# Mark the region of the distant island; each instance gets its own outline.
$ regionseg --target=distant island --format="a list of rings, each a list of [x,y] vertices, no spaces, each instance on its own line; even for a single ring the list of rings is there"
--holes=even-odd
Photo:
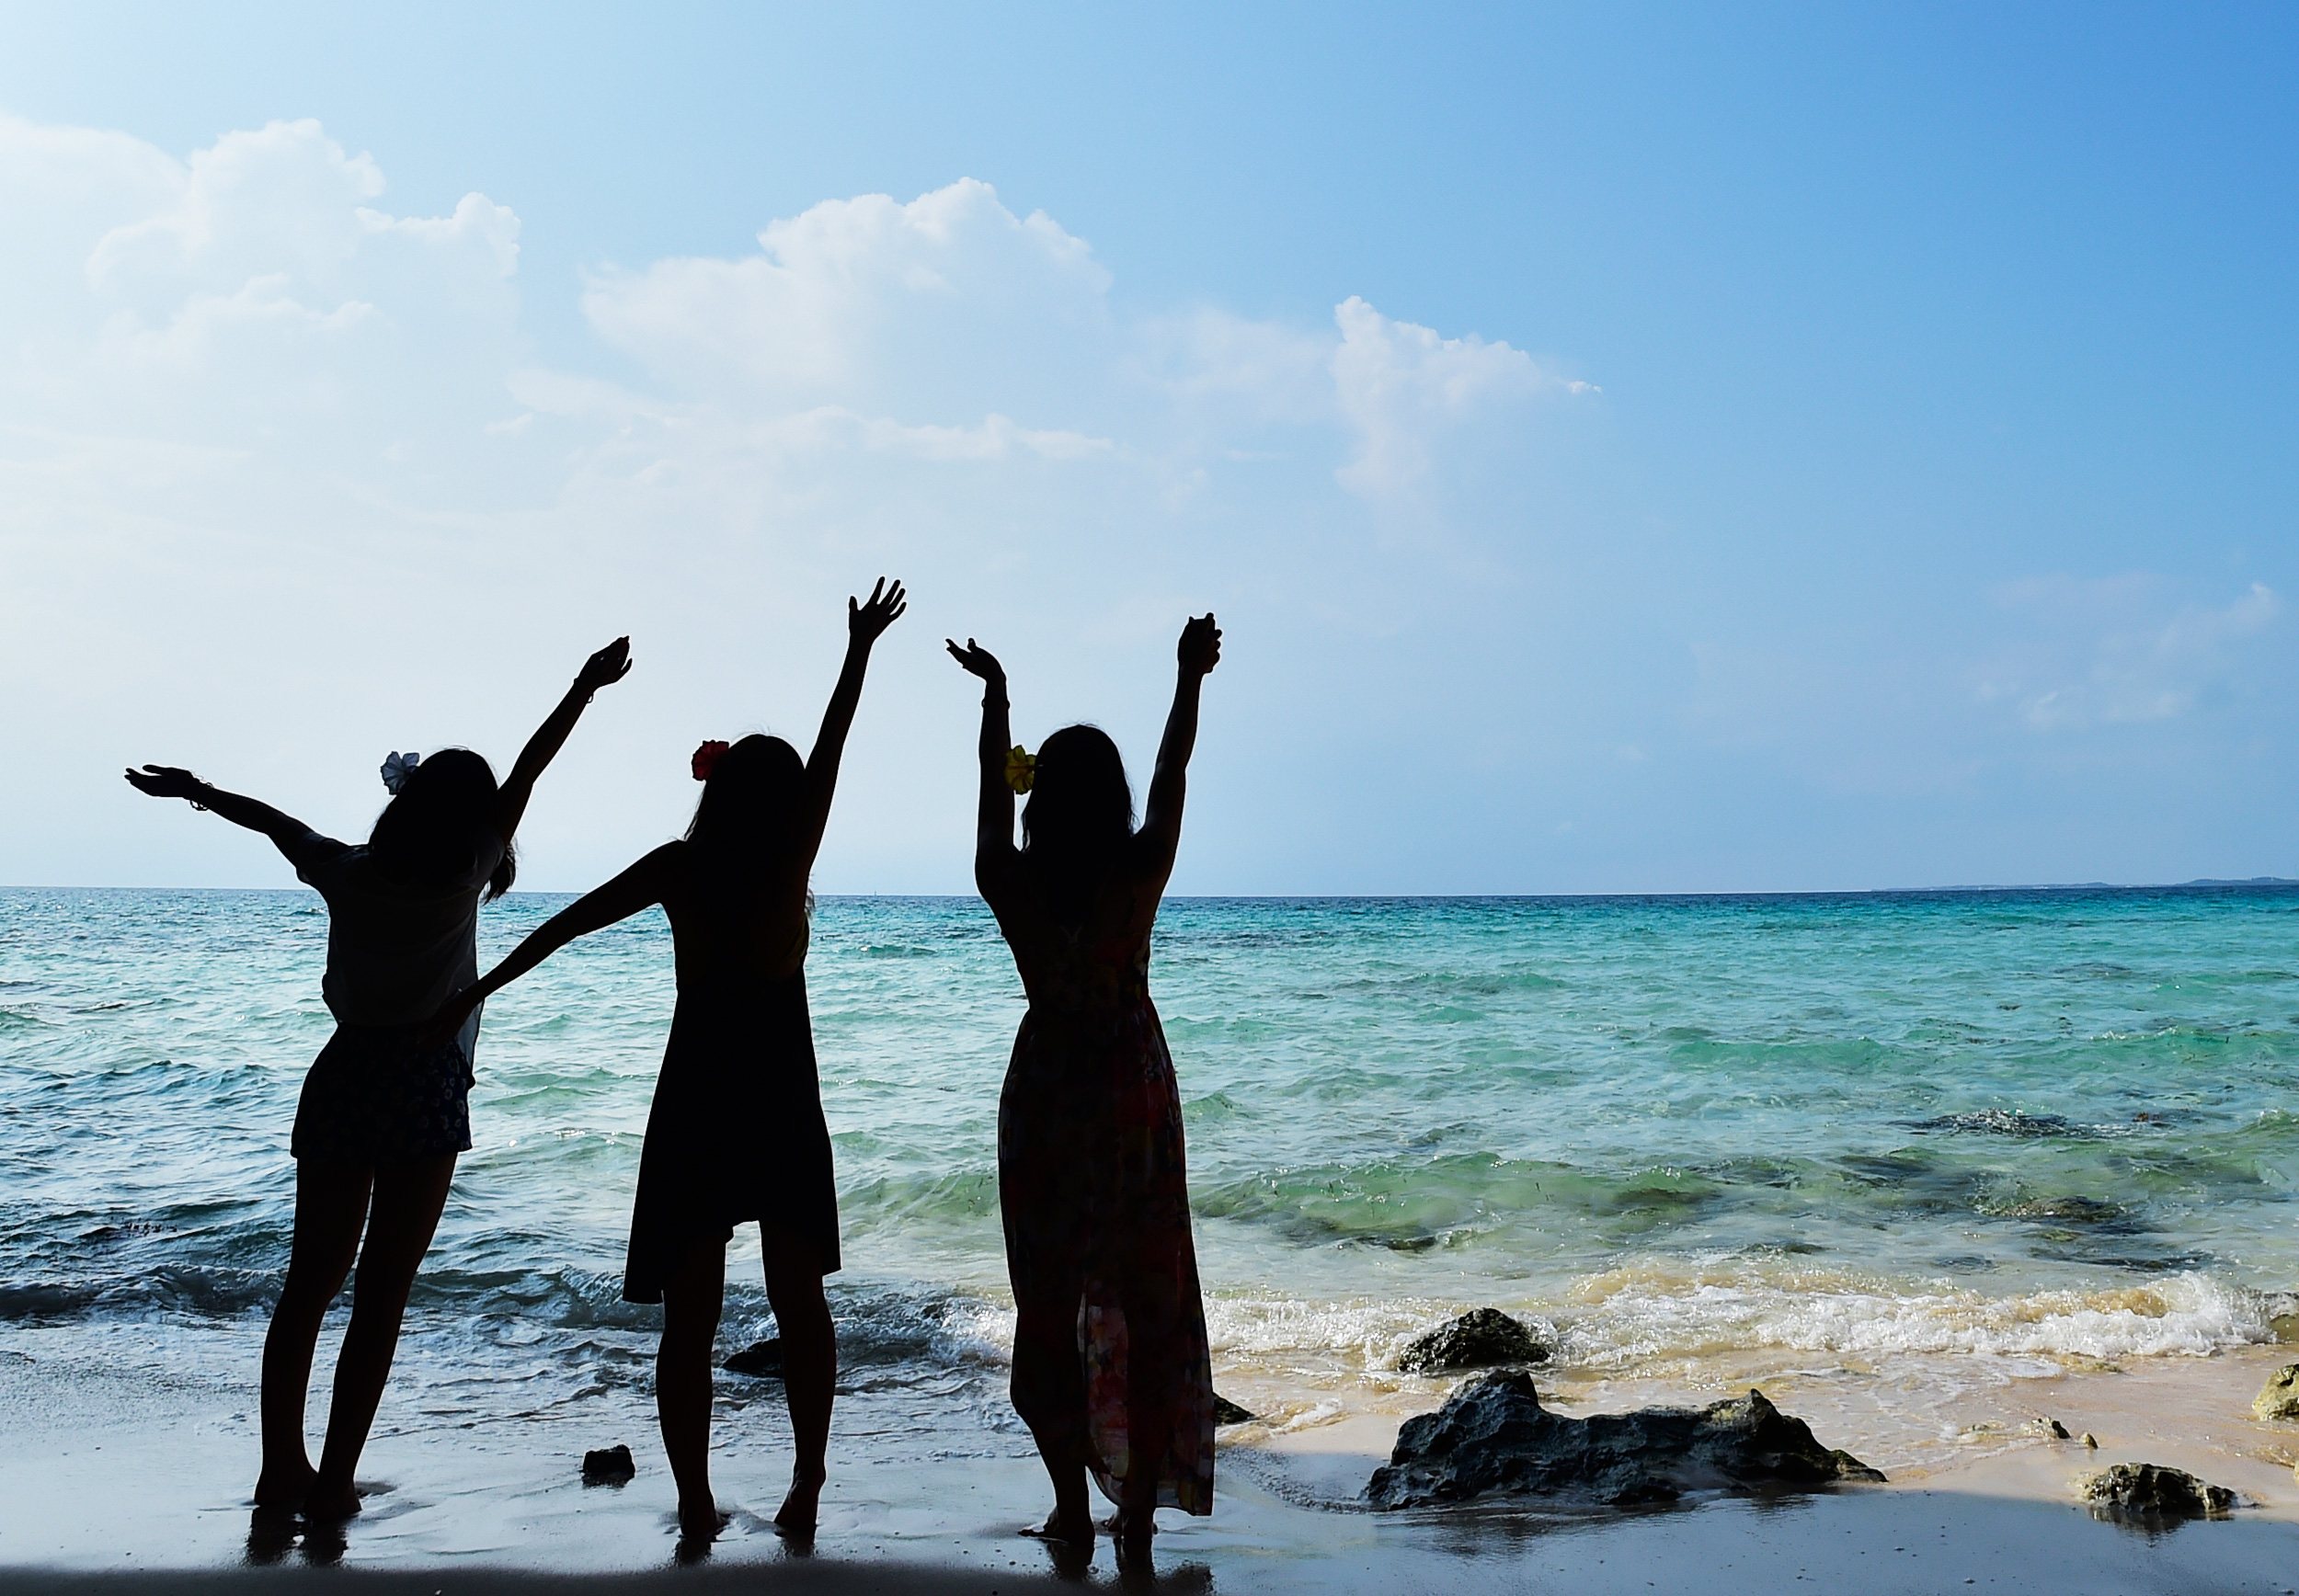
[[[2258,875],[2250,878],[2200,878],[2180,883],[2125,884],[2100,882],[2046,884],[1987,884],[1950,885],[1916,889],[1882,889],[1891,891],[1969,892],[2120,890],[2141,890],[2177,887],[2299,887],[2299,879]]]

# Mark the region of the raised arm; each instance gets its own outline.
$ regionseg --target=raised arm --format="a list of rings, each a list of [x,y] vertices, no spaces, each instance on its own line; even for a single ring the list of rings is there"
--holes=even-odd
[[[141,792],[154,797],[185,799],[196,808],[210,811],[236,825],[264,834],[286,853],[293,842],[310,830],[302,822],[257,800],[217,789],[185,769],[149,764],[139,770],[125,770],[125,778]]]
[[[1221,635],[1211,612],[1187,621],[1177,647],[1178,672],[1174,698],[1157,758],[1139,835],[1150,861],[1169,870],[1177,849],[1185,795],[1186,770],[1196,736],[1201,683],[1218,662]]]
[[[537,780],[562,747],[592,696],[600,688],[619,681],[630,669],[628,636],[622,637],[590,656],[562,700],[529,740],[498,792],[495,822],[497,830],[507,845],[514,836]]]
[[[845,742],[857,709],[872,647],[876,640],[906,610],[907,597],[901,581],[879,578],[867,602],[849,598],[849,642],[842,668],[826,710],[815,746],[806,763],[807,808],[801,817],[799,865],[809,868],[827,824]]]
[[[954,640],[945,639],[946,648],[962,667],[985,682],[978,750],[979,774],[976,871],[978,885],[982,885],[986,875],[997,873],[1013,857],[1013,790],[1007,778],[1011,732],[1006,676],[998,659],[971,638],[962,649]]]
[[[424,1046],[437,1046],[453,1038],[480,1002],[531,970],[566,943],[623,919],[660,901],[665,890],[665,864],[669,846],[655,850],[538,927],[486,976],[448,1001],[420,1029],[417,1039]]]

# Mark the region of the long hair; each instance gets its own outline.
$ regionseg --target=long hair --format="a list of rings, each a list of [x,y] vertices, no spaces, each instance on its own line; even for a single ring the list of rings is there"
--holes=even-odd
[[[1033,788],[1023,815],[1023,856],[1058,922],[1072,927],[1083,924],[1098,890],[1134,834],[1133,801],[1121,754],[1114,741],[1097,726],[1078,724],[1051,734],[1039,748]]]
[[[734,884],[754,886],[768,865],[789,845],[805,779],[805,763],[795,748],[782,738],[752,733],[726,747],[712,768],[685,838],[707,859],[714,872]]]
[[[424,758],[378,817],[368,842],[372,854],[394,877],[444,887],[470,872],[489,838],[498,788],[490,766],[483,757],[468,749],[449,748]],[[501,858],[486,883],[486,898],[499,898],[510,889],[516,875],[515,853],[506,839]]]

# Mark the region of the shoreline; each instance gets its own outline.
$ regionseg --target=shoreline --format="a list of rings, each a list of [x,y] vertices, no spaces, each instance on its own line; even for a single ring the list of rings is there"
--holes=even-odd
[[[1161,1516],[1160,1587],[1261,1591],[1519,1589],[1554,1579],[1578,1590],[1735,1590],[1836,1577],[1882,1591],[1944,1589],[2287,1591],[2299,1582],[2299,1427],[2251,1421],[2248,1399],[2293,1349],[2269,1346],[2127,1368],[2027,1369],[1943,1406],[1924,1402],[1921,1371],[1755,1370],[1745,1359],[1634,1381],[1561,1371],[1540,1381],[1544,1401],[1573,1414],[1733,1395],[1750,1376],[1820,1437],[1885,1468],[1893,1483],[1807,1495],[1705,1495],[1668,1509],[1611,1512],[1495,1501],[1440,1511],[1372,1513],[1355,1499],[1405,1414],[1435,1406],[1438,1385],[1385,1390],[1375,1376],[1354,1402],[1316,1383],[1287,1396],[1311,1421],[1224,1427],[1212,1517]],[[1044,1510],[1045,1481],[1026,1441],[954,1404],[930,1432],[910,1429],[921,1393],[862,1387],[842,1395],[821,1528],[810,1556],[795,1554],[767,1524],[789,1463],[777,1389],[723,1385],[714,1474],[734,1519],[702,1567],[680,1567],[669,1475],[641,1403],[575,1416],[544,1412],[440,1422],[388,1408],[360,1472],[377,1490],[335,1546],[257,1533],[244,1498],[255,1461],[252,1382],[171,1370],[165,1343],[143,1367],[100,1369],[39,1355],[40,1331],[17,1331],[0,1355],[0,1403],[16,1419],[0,1472],[0,1565],[13,1591],[218,1590],[249,1580],[355,1572],[372,1589],[508,1596],[549,1586],[620,1593],[667,1577],[711,1581],[759,1576],[821,1591],[1027,1589],[1056,1580],[1045,1548],[1018,1533]],[[2073,1494],[2074,1478],[2119,1460],[2185,1466],[2248,1499],[2231,1519],[2141,1532],[2094,1519]],[[641,1470],[626,1487],[585,1487],[576,1474],[581,1450],[616,1439],[632,1443]],[[2023,1422],[2045,1413],[2101,1441],[2095,1454]],[[1281,1395],[1267,1375],[1219,1383],[1251,1402]],[[1107,1541],[1097,1546],[1092,1582],[1112,1579]]]

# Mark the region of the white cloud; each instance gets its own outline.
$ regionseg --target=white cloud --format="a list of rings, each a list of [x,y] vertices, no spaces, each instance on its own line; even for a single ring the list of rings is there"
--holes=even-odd
[[[369,156],[349,154],[310,120],[228,134],[182,162],[123,136],[0,120],[0,202],[28,227],[0,272],[0,424],[198,443],[235,450],[288,450],[293,470],[398,448],[403,460],[456,446],[503,408],[499,385],[517,340],[517,216],[476,193],[446,218],[399,218],[372,208],[384,178]]]
[[[1518,349],[1389,319],[1355,296],[1335,309],[1335,332],[1303,330],[1208,308],[1124,325],[1109,307],[1110,277],[1085,243],[1040,212],[1017,217],[987,184],[967,178],[904,204],[882,195],[824,202],[760,233],[761,253],[738,259],[678,258],[593,279],[584,307],[600,339],[636,360],[670,402],[728,416],[815,418],[778,431],[827,447],[907,448],[932,458],[978,459],[1020,444],[1046,457],[1156,462],[1169,475],[1190,469],[1191,457],[1240,458],[1266,428],[1322,428],[1346,439],[1352,458],[1336,474],[1343,486],[1370,498],[1392,495],[1426,474],[1451,435],[1554,382]]]
[[[824,202],[760,233],[761,253],[738,259],[678,258],[595,279],[583,305],[598,335],[673,389],[751,408],[800,409],[831,403],[919,422],[1075,403],[1077,379],[1107,360],[1112,333],[1106,302],[1110,279],[1087,245],[1042,214],[1015,217],[988,184],[966,178],[903,204],[881,194]]]
[[[9,879],[257,879],[239,838],[196,827],[165,871],[121,861],[112,826],[152,823],[115,788],[125,758],[194,759],[328,824],[361,824],[375,794],[355,782],[346,822],[337,775],[372,772],[375,741],[463,741],[505,758],[580,654],[621,630],[638,635],[643,670],[568,757],[589,774],[537,808],[533,881],[576,885],[668,825],[687,800],[682,754],[703,732],[807,717],[847,585],[882,570],[911,577],[921,604],[909,685],[874,685],[874,712],[905,732],[842,813],[881,806],[880,847],[922,862],[909,882],[963,884],[965,803],[920,829],[918,793],[966,765],[966,732],[930,630],[978,631],[1031,676],[1030,715],[1087,715],[1154,737],[1159,681],[1132,665],[1170,658],[1171,627],[1185,610],[1252,602],[1309,630],[1388,636],[1413,622],[1418,577],[1364,581],[1362,563],[1393,568],[1350,493],[1378,495],[1474,447],[1479,418],[1507,417],[1531,363],[1508,346],[1447,339],[1349,302],[1336,328],[1294,326],[1208,309],[1139,317],[1115,308],[1110,274],[1085,241],[968,179],[903,203],[881,195],[828,201],[762,229],[755,255],[663,260],[593,274],[580,299],[593,341],[538,360],[520,327],[519,216],[478,193],[440,217],[395,214],[382,165],[304,120],[228,134],[181,160],[122,134],[0,121],[0,622],[12,641],[0,677],[14,746],[67,778],[12,800],[10,834],[38,846],[0,864]]]
[[[1373,496],[1392,494],[1427,474],[1435,440],[1447,431],[1502,403],[1528,396],[1547,381],[1525,352],[1475,336],[1447,339],[1428,327],[1389,319],[1354,295],[1334,312],[1342,340],[1329,360],[1337,403],[1356,431],[1355,457],[1338,474],[1344,486]]]
[[[369,156],[349,156],[313,121],[271,122],[259,131],[231,132],[189,158],[170,203],[103,234],[87,258],[88,277],[98,289],[132,290],[144,283],[184,279],[221,290],[257,273],[290,273],[305,281],[323,282],[337,274],[357,252],[362,203],[383,191],[383,177]]]
[[[2280,597],[2259,582],[2223,606],[2183,603],[2167,615],[2157,580],[2133,575],[2086,582],[2060,576],[2007,585],[1995,594],[1998,605],[2028,620],[2031,633],[2024,644],[2000,657],[1974,683],[1982,701],[2007,704],[2034,731],[2053,732],[2171,720],[2229,690],[2240,672],[2243,644],[2267,630],[2282,611]]]

